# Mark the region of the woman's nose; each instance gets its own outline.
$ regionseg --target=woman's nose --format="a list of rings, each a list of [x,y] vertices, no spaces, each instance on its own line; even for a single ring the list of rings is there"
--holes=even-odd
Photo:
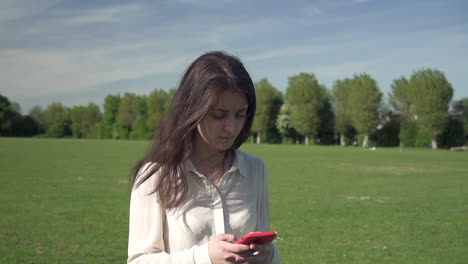
[[[234,118],[230,117],[231,118],[226,118],[224,124],[224,130],[231,133],[234,132],[235,128],[235,122]]]

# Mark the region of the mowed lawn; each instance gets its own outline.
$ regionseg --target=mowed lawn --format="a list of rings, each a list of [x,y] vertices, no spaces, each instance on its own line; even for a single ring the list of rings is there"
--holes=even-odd
[[[270,185],[271,229],[279,232],[277,243],[285,263],[468,263],[468,153],[417,149],[379,148],[375,151],[365,151],[359,148],[281,145],[257,145],[245,144],[242,149],[265,160],[269,170]],[[0,138],[0,263],[125,263],[127,247],[129,191],[127,180],[131,166],[142,156],[148,145],[145,141],[78,140]]]

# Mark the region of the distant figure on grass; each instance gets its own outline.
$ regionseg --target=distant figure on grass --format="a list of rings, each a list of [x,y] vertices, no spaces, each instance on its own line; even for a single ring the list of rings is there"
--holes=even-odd
[[[196,59],[187,69],[180,82],[171,106],[151,147],[145,157],[136,164],[132,173],[128,254],[128,263],[280,263],[280,256],[277,247],[272,243],[264,245],[253,244],[249,245],[235,244],[236,239],[250,232],[259,231],[269,231],[269,207],[267,170],[262,160],[237,150],[249,135],[256,109],[255,91],[251,78],[239,59],[223,52],[209,52]]]

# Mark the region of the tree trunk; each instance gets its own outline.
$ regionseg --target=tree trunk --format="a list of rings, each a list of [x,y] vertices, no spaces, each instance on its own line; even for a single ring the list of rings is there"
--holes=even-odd
[[[261,143],[261,132],[257,132],[257,136],[256,143],[259,144]]]
[[[437,150],[438,148],[436,138],[436,136],[432,136],[431,139],[431,145],[433,150]]]
[[[364,139],[363,144],[363,148],[368,149],[368,137],[369,139],[368,133],[366,133]]]
[[[255,140],[255,137],[252,133],[251,139],[251,143],[254,144]]]
[[[342,133],[340,133],[340,145],[344,147],[346,145],[345,140],[344,134]]]
[[[310,135],[305,135],[305,145],[309,145],[310,143]]]

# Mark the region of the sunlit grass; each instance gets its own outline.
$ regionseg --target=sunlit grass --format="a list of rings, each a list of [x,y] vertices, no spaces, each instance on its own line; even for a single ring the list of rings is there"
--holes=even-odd
[[[268,167],[270,176],[271,229],[279,232],[277,243],[282,254],[283,263],[468,263],[468,228],[466,224],[468,217],[468,153],[395,148],[366,151],[356,148],[280,145],[256,145],[246,144],[243,150],[264,159]],[[49,139],[14,139],[0,138],[0,263],[122,263],[126,260],[129,192],[127,181],[130,168],[146,149],[148,141],[65,140]]]

